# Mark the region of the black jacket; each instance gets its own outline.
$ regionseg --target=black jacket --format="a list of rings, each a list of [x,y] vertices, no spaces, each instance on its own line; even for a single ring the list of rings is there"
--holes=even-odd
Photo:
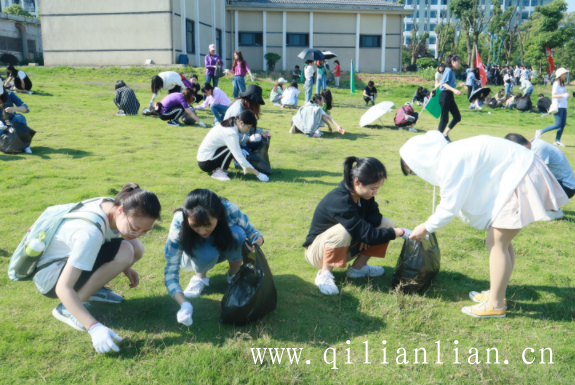
[[[316,237],[335,225],[340,224],[351,234],[353,239],[371,246],[383,244],[395,239],[396,238],[394,229],[390,228],[376,228],[381,224],[382,216],[379,211],[378,205],[373,198],[366,200],[360,198],[359,205],[354,202],[350,194],[345,187],[343,180],[339,186],[327,194],[319,203],[315,210],[309,232],[309,233],[302,247],[306,247],[313,243]]]

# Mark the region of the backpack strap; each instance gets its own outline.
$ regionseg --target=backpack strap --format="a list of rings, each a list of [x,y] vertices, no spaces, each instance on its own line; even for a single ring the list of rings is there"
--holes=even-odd
[[[88,210],[84,210],[79,212],[71,212],[67,214],[62,217],[64,219],[79,219],[84,220],[93,224],[101,233],[104,238],[105,243],[111,240],[106,238],[106,231],[107,227],[106,224],[106,220],[103,216],[98,213],[94,211]]]

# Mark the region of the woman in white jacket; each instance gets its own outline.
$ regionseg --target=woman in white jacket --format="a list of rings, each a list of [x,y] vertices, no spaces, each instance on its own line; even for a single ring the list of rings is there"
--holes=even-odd
[[[428,235],[444,227],[457,216],[465,223],[478,230],[487,230],[486,245],[490,253],[490,291],[470,292],[470,298],[480,304],[462,308],[462,313],[481,318],[502,318],[506,315],[505,293],[514,266],[515,256],[512,241],[522,229],[532,222],[545,219],[547,210],[556,210],[569,201],[558,182],[541,160],[524,147],[502,139],[484,135],[462,140],[449,144],[440,132],[431,131],[426,134],[412,138],[400,150],[402,171],[405,175],[416,174],[427,182],[440,187],[441,200],[434,214],[424,223],[414,229],[409,238],[421,241]]]

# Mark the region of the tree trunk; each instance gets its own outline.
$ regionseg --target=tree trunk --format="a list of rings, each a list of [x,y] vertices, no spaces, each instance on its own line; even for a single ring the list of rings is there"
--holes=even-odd
[[[471,64],[471,55],[470,38],[469,28],[467,28],[465,34],[466,43],[467,53],[467,65],[470,66]]]

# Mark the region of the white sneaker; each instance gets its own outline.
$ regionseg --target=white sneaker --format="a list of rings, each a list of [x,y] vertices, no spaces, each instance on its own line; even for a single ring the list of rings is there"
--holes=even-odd
[[[544,118],[550,115],[549,113],[545,113],[541,115],[541,118]]]
[[[417,106],[421,106],[422,105],[421,102],[417,101]]]
[[[28,91],[28,92],[30,95],[34,93],[32,91]]]
[[[407,130],[410,132],[418,133],[416,132],[418,132],[415,128],[411,127]]]
[[[282,105],[278,103],[274,103],[273,105],[279,107],[283,106]]]
[[[232,280],[235,276],[235,274],[231,276],[229,274],[229,269],[226,275],[228,284],[230,284]]]
[[[196,298],[200,296],[204,288],[209,285],[209,278],[207,277],[202,279],[194,275],[190,281],[188,285],[184,291],[184,296],[187,298]]]
[[[313,135],[313,137],[321,137],[322,135],[321,131],[319,129],[315,131]]]
[[[206,124],[201,121],[199,122],[199,126],[203,128],[207,128]]]
[[[28,154],[32,154],[32,151],[30,147],[28,147],[24,149],[24,152]]]
[[[556,211],[547,210],[546,213],[547,217],[543,220],[546,221],[551,221],[559,219],[563,217],[564,215],[563,211],[560,208]]]
[[[535,134],[535,138],[533,139],[541,139],[542,135],[542,131],[541,130],[537,130]]]
[[[346,276],[353,279],[357,278],[370,277],[376,277],[380,276],[384,274],[384,268],[379,266],[371,266],[367,264],[358,270],[349,265]]]
[[[565,147],[565,143],[564,145],[563,143],[559,141],[555,141],[554,144],[556,146],[560,146]]]
[[[316,276],[315,280],[315,284],[319,287],[321,293],[325,295],[336,295],[340,293],[334,281],[334,277],[332,273],[328,270],[324,271],[322,275],[320,270]]]
[[[222,181],[229,181],[230,179],[227,174],[223,171],[219,169],[215,171],[214,172],[211,176],[213,178]]]

